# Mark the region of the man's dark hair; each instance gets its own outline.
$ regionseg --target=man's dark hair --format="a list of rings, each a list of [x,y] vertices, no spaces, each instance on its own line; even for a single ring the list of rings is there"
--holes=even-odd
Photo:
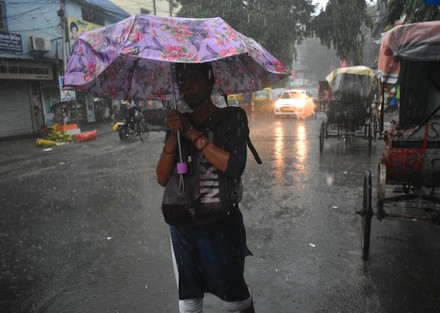
[[[188,65],[194,66],[203,76],[210,86],[211,87],[213,87],[215,83],[215,75],[214,77],[212,66],[210,62],[206,62],[204,63],[176,63],[175,65],[176,71],[176,75],[178,75],[178,72],[183,68]],[[179,79],[177,76],[177,80]]]

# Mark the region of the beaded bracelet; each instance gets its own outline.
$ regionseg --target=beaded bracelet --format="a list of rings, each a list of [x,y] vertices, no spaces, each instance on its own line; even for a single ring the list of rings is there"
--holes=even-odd
[[[200,152],[201,150],[203,153],[204,148],[210,144],[209,140],[205,141],[207,142],[204,142],[203,146],[200,148]]]
[[[199,145],[198,149],[201,151],[210,143],[208,139],[204,138],[199,138],[195,143],[196,148],[198,145],[198,141],[201,140],[201,145]]]

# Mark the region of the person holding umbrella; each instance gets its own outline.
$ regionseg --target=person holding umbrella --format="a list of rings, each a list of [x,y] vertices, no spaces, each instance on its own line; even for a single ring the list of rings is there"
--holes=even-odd
[[[168,129],[162,154],[156,166],[157,181],[165,188],[161,209],[166,222],[170,224],[172,244],[179,291],[179,305],[181,312],[201,312],[203,304],[202,300],[205,292],[212,293],[227,303],[227,311],[254,313],[251,295],[243,277],[245,257],[251,254],[246,245],[246,234],[241,213],[238,206],[242,194],[240,177],[246,167],[247,145],[258,163],[261,163],[248,137],[249,132],[246,113],[239,107],[228,107],[220,109],[213,105],[210,96],[215,95],[248,93],[264,89],[289,76],[290,72],[284,65],[253,39],[238,32],[219,17],[198,19],[194,18],[163,17],[139,14],[105,27],[80,35],[70,57],[65,76],[65,88],[115,99],[127,99],[184,100],[193,111],[189,114],[181,114],[175,110],[169,113],[167,120]],[[219,214],[212,216],[214,220],[220,215],[223,219],[208,225],[176,226],[169,222],[173,215],[208,216],[212,210]],[[174,194],[166,192],[176,185],[185,189],[174,188]],[[218,177],[218,181],[210,180],[212,176]],[[219,200],[216,205],[210,200]],[[197,184],[191,184],[192,180],[197,180]],[[168,199],[181,201],[173,202]]]
[[[246,245],[246,235],[242,214],[236,204],[225,219],[206,225],[170,225],[173,261],[178,287],[180,312],[202,312],[204,293],[211,293],[224,301],[226,311],[249,313],[255,312],[252,297],[244,278],[245,257],[251,254]],[[232,116],[221,114],[222,109],[215,106],[211,100],[211,94],[215,81],[211,63],[186,64],[176,63],[177,81],[180,95],[193,112],[184,114],[176,110],[171,111],[167,116],[166,123],[168,129],[163,150],[156,167],[157,182],[166,188],[179,161],[179,153],[180,145],[192,145],[192,149],[196,149],[204,160],[228,177],[239,178],[245,169],[247,156],[247,140],[249,132],[246,113],[242,108],[234,108]],[[225,129],[224,124],[229,128],[222,143],[214,139],[219,137],[215,129]],[[209,129],[210,121],[221,116],[214,129]]]

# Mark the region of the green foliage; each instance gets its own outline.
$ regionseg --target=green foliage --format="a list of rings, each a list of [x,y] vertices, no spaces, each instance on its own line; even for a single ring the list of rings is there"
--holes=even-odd
[[[312,27],[316,35],[321,39],[321,43],[329,48],[333,47],[336,51],[337,56],[347,61],[351,65],[359,65],[363,63],[363,49],[364,39],[361,31],[363,26],[371,26],[371,21],[367,13],[367,6],[365,0],[329,0],[325,9],[319,15],[315,17],[312,23]]]
[[[406,15],[405,23],[412,23],[419,22],[440,20],[440,6],[436,5],[428,4],[421,0],[390,0],[387,5],[387,10],[386,23],[388,24],[388,28],[392,28],[395,22],[400,20],[402,16]]]
[[[232,27],[245,35],[254,39],[264,47],[285,65],[289,67],[295,55],[295,45],[302,42],[306,38],[311,35],[310,20],[311,22],[311,14],[315,9],[310,0],[295,1],[289,0],[252,0],[246,1],[230,0],[226,1],[202,0],[180,0],[179,3],[182,7],[178,14],[181,17],[195,17],[199,18],[216,17],[221,17]]]

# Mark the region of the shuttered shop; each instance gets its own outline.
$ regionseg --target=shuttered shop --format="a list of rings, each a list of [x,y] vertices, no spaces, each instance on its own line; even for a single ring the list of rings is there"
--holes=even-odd
[[[0,80],[0,137],[14,136],[34,133],[33,132],[31,108],[29,94],[29,84],[27,81],[19,80]]]

